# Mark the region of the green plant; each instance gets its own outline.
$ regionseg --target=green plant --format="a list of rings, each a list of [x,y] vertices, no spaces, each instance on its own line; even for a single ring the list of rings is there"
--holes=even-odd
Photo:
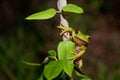
[[[50,80],[67,79],[74,79],[73,74],[75,74],[80,78],[78,79],[85,80],[91,80],[86,74],[81,71],[82,63],[82,61],[81,56],[85,53],[87,46],[87,45],[89,41],[89,36],[84,34],[79,31],[76,34],[76,32],[73,28],[68,26],[68,24],[67,20],[63,17],[62,13],[65,12],[69,12],[73,13],[80,14],[84,12],[82,8],[74,4],[66,4],[65,0],[62,3],[62,0],[58,0],[58,5],[59,11],[57,11],[53,8],[51,8],[47,10],[39,12],[36,13],[31,15],[26,18],[28,20],[44,20],[49,19],[53,17],[58,13],[60,14],[60,25],[58,27],[62,32],[59,34],[63,36],[63,41],[59,42],[57,49],[57,53],[55,50],[49,50],[48,53],[48,57],[46,57],[44,61],[40,64],[35,63],[31,63],[24,61],[22,61],[26,64],[36,66],[44,66],[44,69],[39,79],[40,80]],[[63,4],[64,2],[64,6]]]

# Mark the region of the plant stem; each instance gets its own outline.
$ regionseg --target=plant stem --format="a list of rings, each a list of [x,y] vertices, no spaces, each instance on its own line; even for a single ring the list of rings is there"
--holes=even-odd
[[[61,13],[63,7],[67,5],[67,0],[58,0],[57,3],[58,8]],[[62,14],[60,14],[60,24],[64,25],[64,26],[68,27],[69,25],[68,21],[64,18]],[[70,39],[70,34],[71,33],[68,32],[64,33],[63,38],[64,42],[65,41]]]
[[[57,2],[58,10],[61,12],[63,7],[67,5],[67,0],[58,0]],[[62,14],[60,13],[60,24],[65,25],[63,26],[69,27],[69,25],[68,21],[64,18]],[[68,32],[64,33],[63,37],[63,41],[66,41],[70,39],[70,34],[71,33]],[[73,78],[70,79],[73,80]]]

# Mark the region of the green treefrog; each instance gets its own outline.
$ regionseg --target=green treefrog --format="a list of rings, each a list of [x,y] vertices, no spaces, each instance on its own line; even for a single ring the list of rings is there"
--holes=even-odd
[[[89,40],[89,36],[84,34],[79,31],[78,32],[77,34],[74,29],[70,27],[66,27],[66,26],[61,25],[57,27],[59,28],[63,31],[59,34],[62,35],[66,32],[70,32],[71,36],[71,38],[76,44],[75,51],[73,53],[75,56],[71,58],[68,59],[72,60],[71,59],[75,60],[81,57],[85,52],[87,47],[86,48],[86,44],[88,44]]]

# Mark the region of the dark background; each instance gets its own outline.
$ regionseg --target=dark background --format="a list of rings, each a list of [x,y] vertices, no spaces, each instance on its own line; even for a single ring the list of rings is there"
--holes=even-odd
[[[59,32],[60,32],[56,27],[59,23],[59,15],[57,15],[53,18],[48,20],[38,21],[28,21],[24,18],[36,12],[48,9],[48,8],[53,7],[57,10],[56,1],[58,0],[0,0],[0,80],[37,80],[40,75],[40,71],[43,69],[40,67],[35,67],[29,66],[21,62],[24,60],[26,61],[40,63],[47,55],[47,51],[51,49],[56,49],[59,42],[59,41],[63,39],[59,36]],[[90,35],[90,42],[88,46],[88,49],[85,55],[83,56],[84,64],[82,69],[86,73],[94,80],[120,80],[120,26],[120,0],[69,0],[68,3],[73,3],[80,6],[85,10],[84,14],[79,15],[73,14],[68,14],[67,18],[71,26],[78,30],[78,29],[85,33]]]

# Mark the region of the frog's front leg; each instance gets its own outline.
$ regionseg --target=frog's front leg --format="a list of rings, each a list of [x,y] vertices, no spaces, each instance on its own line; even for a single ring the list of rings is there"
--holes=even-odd
[[[71,32],[72,34],[73,29],[70,27],[66,27],[62,25],[56,27],[60,29],[61,29],[62,32],[59,34],[62,35],[67,32]]]
[[[62,35],[67,32],[70,32],[67,30],[60,30],[63,31],[59,34]]]
[[[81,57],[85,52],[86,51],[86,47],[84,46],[79,47],[79,45],[74,52],[74,56],[68,59],[69,60],[73,60],[78,67],[81,68],[83,64]],[[79,48],[79,49],[78,50],[78,48]]]
[[[77,51],[75,51],[76,53],[73,54],[76,55],[72,57],[67,60],[75,60],[79,58],[85,53],[86,49],[86,47],[85,46],[81,46],[81,49],[78,54]]]

